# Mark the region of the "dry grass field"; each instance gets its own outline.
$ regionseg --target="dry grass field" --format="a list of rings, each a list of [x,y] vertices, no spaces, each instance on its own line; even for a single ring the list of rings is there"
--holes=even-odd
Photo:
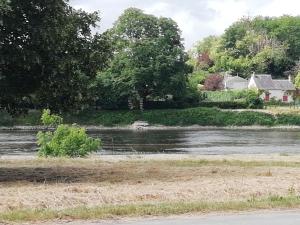
[[[15,220],[31,220],[25,216],[16,216],[13,212],[22,212],[22,210],[63,210],[82,207],[88,208],[99,207],[113,207],[130,205],[161,204],[206,202],[207,203],[250,202],[271,197],[279,198],[289,196],[298,196],[300,189],[300,161],[299,156],[261,156],[257,157],[253,156],[232,157],[221,156],[209,157],[197,157],[180,158],[172,157],[168,159],[151,158],[124,158],[119,160],[109,157],[101,159],[32,159],[28,160],[18,159],[0,159],[0,219]],[[290,204],[290,207],[298,207],[300,202]],[[233,208],[235,210],[239,210],[238,206]],[[33,215],[32,220],[36,219]]]
[[[268,106],[266,111],[276,115],[277,114],[293,114],[295,115],[300,114],[300,108],[299,106],[295,107],[283,107],[277,106],[279,107],[271,106],[273,107],[269,106]]]

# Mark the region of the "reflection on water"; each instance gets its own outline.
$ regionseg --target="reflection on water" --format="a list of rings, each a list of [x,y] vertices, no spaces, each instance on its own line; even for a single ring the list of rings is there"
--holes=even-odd
[[[110,130],[90,132],[91,136],[101,138],[103,143],[103,150],[99,150],[99,154],[158,153],[179,153],[202,154],[251,154],[284,153],[300,153],[300,130],[249,130],[227,129],[202,129],[200,130],[162,130],[140,131],[116,130]],[[35,142],[35,138],[36,132],[20,131],[0,131],[0,155],[27,154],[34,154],[37,149]]]

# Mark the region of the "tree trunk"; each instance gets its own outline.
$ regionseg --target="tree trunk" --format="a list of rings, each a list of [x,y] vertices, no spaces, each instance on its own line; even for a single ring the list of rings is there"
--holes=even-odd
[[[128,99],[128,106],[130,110],[133,110],[134,108],[133,103],[131,99]]]
[[[141,96],[139,99],[139,106],[141,111],[144,111],[144,100]]]

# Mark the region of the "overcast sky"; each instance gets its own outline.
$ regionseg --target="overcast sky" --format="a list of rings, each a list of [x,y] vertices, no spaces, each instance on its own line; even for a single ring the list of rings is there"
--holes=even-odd
[[[169,17],[175,20],[178,24],[182,32],[186,48],[190,48],[195,42],[209,35],[216,35],[220,34],[233,22],[244,16],[251,16],[251,17],[259,15],[266,16],[278,16],[286,14],[293,15],[300,15],[300,0],[70,0],[71,5],[78,9],[81,8],[87,11],[100,11],[102,19],[101,24],[100,31],[103,31],[111,27],[113,23],[122,13],[126,8],[133,7],[139,8],[143,10],[147,13],[153,14],[157,16]]]

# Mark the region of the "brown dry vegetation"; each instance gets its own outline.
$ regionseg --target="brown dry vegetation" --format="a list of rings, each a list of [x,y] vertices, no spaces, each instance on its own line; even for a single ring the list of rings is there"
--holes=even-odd
[[[57,210],[85,206],[90,207],[112,205],[158,203],[187,201],[194,202],[209,202],[244,201],[272,196],[287,196],[292,192],[297,195],[300,190],[300,163],[290,158],[286,161],[265,161],[261,160],[255,161],[237,160],[201,159],[189,160],[185,159],[179,160],[123,160],[119,161],[113,160],[104,161],[92,159],[71,160],[67,159],[6,160],[0,160],[0,213],[12,210],[29,209],[53,209]]]
[[[266,108],[268,109],[264,111],[271,112],[273,114],[293,114],[295,115],[300,114],[300,108],[298,107],[280,107],[270,106]]]

